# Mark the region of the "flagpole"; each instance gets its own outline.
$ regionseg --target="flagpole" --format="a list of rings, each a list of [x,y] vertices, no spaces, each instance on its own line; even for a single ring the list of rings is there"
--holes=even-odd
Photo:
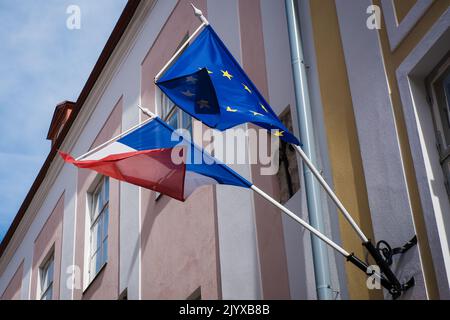
[[[331,198],[341,211],[363,242],[367,242],[368,239],[356,223],[337,196],[323,178],[312,162],[300,147],[296,145],[294,145],[295,148],[319,182]],[[172,63],[180,54],[189,43],[204,26],[209,25],[209,21],[204,17],[202,11],[197,8],[191,3],[195,15],[200,19],[202,23],[192,35],[183,44],[179,49],[158,73],[155,78],[155,82],[158,80],[162,73],[164,73],[167,69]]]
[[[201,29],[207,25],[206,23],[202,23],[194,32],[182,45],[175,53],[171,58],[163,67],[158,73],[155,77],[155,84],[157,81],[161,76],[170,66],[173,62],[182,52],[189,44],[192,39],[201,31]]]
[[[351,254],[344,249],[338,245],[318,230],[313,227],[305,221],[297,216],[291,211],[274,199],[266,193],[254,185],[252,184],[251,189],[258,194],[278,208],[291,218],[307,229],[312,233],[322,240],[345,257],[347,257]]]
[[[347,257],[351,254],[348,252],[319,231],[300,218],[291,211],[281,204],[274,199],[269,195],[254,185],[252,185],[251,188],[252,190],[277,207],[294,220],[310,231],[315,235],[325,242],[344,256]],[[150,117],[156,117],[156,115],[147,108],[143,108],[139,106],[140,110],[145,114]]]
[[[314,235],[323,241],[328,245],[345,257],[347,261],[353,264],[368,275],[375,276],[380,282],[383,286],[391,292],[393,286],[391,282],[383,275],[378,273],[371,269],[369,265],[361,260],[352,253],[347,252],[347,251],[318,230],[296,215],[291,211],[274,199],[269,195],[254,185],[252,185],[251,188],[252,190],[261,196],[266,200],[278,208],[284,213],[308,230]]]
[[[143,121],[143,122],[139,123],[107,141],[103,143],[95,148],[76,158],[76,161],[79,161],[85,158],[99,150],[112,143],[118,140],[127,134],[152,120],[157,116],[154,116],[156,115],[150,116],[150,118]],[[140,106],[138,107],[142,109]]]
[[[154,82],[156,83],[157,81],[161,76],[170,66],[173,62],[183,51],[195,37],[204,27],[209,25],[208,21],[204,16],[202,12],[202,11],[197,8],[191,3],[190,5],[191,5],[194,11],[195,16],[199,18],[202,23],[201,24],[192,34],[181,46],[175,53],[171,58],[163,67],[154,78]]]
[[[331,198],[341,211],[346,219],[357,233],[363,242],[363,246],[366,248],[388,280],[392,285],[392,289],[388,289],[394,297],[397,297],[400,291],[399,290],[405,291],[408,285],[409,284],[402,285],[390,267],[385,258],[381,255],[379,251],[369,239],[364,234],[352,217],[343,205],[337,196],[327,183],[311,161],[304,152],[298,145],[293,146],[300,155],[308,167]]]
[[[281,204],[269,195],[256,186],[252,184],[251,190],[258,194],[273,205],[279,209],[285,214],[305,228],[329,246],[341,254],[347,261],[352,263],[366,274],[374,276],[379,280],[383,287],[391,291],[392,285],[390,281],[382,274],[380,274],[371,269],[369,265],[358,258],[354,253],[350,253],[343,248],[325,235],[321,232],[299,217],[287,208]],[[158,116],[149,110],[149,109],[138,106],[141,111],[146,115],[151,118],[145,121],[152,120]]]
[[[301,147],[297,145],[293,145],[295,149],[299,154],[305,163],[333,201],[341,211],[346,219],[351,225],[363,242],[368,242],[368,239],[360,228],[356,223],[350,214],[346,209],[342,203],[334,192],[311,161],[305,153],[301,148]]]

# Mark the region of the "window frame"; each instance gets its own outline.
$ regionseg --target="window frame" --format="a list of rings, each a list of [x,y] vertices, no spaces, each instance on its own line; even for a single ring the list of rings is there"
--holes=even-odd
[[[162,91],[158,89],[157,92],[157,97],[160,113],[160,118],[171,126],[170,120],[177,115],[177,124],[173,129],[183,129],[189,131],[192,139],[193,129],[193,117],[186,113],[169,99]],[[177,47],[175,53],[189,38],[189,31],[187,31],[183,38]],[[185,127],[185,120],[188,120],[189,125]],[[184,50],[180,54],[182,54]]]
[[[110,216],[110,182],[109,177],[104,176],[100,176],[100,178],[96,179],[93,184],[95,187],[89,192],[88,190],[88,211],[87,217],[89,220],[87,224],[88,228],[87,233],[88,233],[87,254],[87,285],[89,285],[97,276],[102,270],[108,261],[109,220]],[[94,234],[97,234],[97,242],[95,248],[94,247]],[[99,197],[101,197],[101,208],[98,208]],[[96,264],[100,256],[101,261],[99,265]],[[99,241],[98,237],[98,232],[102,233]]]
[[[448,195],[450,198],[450,103],[444,100],[447,104],[447,118],[444,118],[436,88],[440,84],[443,91],[444,99],[449,100],[444,83],[446,79],[450,76],[450,55],[447,55],[426,79],[426,86],[428,98],[430,106],[432,119],[434,127],[440,165],[442,169],[445,187]],[[446,120],[448,128],[444,128]]]
[[[292,147],[281,139],[278,151],[278,155],[279,167],[276,176],[277,180],[281,185],[283,177],[284,177],[287,187],[287,194],[283,194],[283,191],[280,185],[280,203],[285,204],[291,200],[297,193],[302,191],[301,172],[301,168],[297,154]],[[282,123],[293,133],[293,115],[290,104],[280,113],[279,117]],[[289,159],[289,155],[293,155],[294,159]],[[283,171],[284,175],[280,172]]]
[[[44,260],[39,268],[38,275],[39,281],[38,285],[39,291],[39,300],[49,300],[53,300],[53,290],[54,278],[55,266],[54,251],[53,248]],[[48,285],[44,288],[42,287],[45,281],[45,276],[49,277],[47,276],[50,269],[50,265],[52,270],[51,275],[51,279],[48,280]],[[50,294],[49,299],[47,295],[50,290]]]
[[[161,91],[160,92],[161,119],[176,129],[181,129],[189,131],[192,139],[193,127],[193,117],[185,112],[175,104]],[[175,127],[171,121],[175,116],[177,117],[176,122],[177,122]],[[189,123],[189,125],[185,126],[185,123]]]
[[[180,108],[175,104],[156,86],[155,97],[155,104],[157,113],[162,120],[174,128],[175,130],[180,129],[189,131],[191,141],[194,141],[193,132],[195,118],[194,118]],[[187,32],[183,38],[175,51],[176,52],[189,38],[189,32]],[[170,120],[177,115],[177,122],[176,127],[172,125]],[[156,191],[155,201],[158,201],[162,196],[162,194]],[[184,125],[187,118],[190,124],[187,126]],[[183,53],[181,51],[180,55]]]

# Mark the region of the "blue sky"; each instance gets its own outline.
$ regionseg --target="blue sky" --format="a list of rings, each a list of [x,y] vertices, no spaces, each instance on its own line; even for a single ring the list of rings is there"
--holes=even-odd
[[[55,106],[63,100],[76,100],[112,30],[126,3],[126,0],[24,0],[18,1],[0,0],[0,239],[2,239],[25,197],[50,149],[50,143],[45,139]],[[77,30],[70,30],[65,26],[69,15],[65,12],[69,5],[77,5],[81,11],[81,28]]]

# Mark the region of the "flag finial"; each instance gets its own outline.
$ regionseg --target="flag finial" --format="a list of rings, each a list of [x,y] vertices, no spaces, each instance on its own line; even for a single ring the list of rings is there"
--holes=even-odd
[[[193,5],[193,3],[189,4],[191,5],[194,11],[195,16],[197,16],[201,21],[203,23],[206,25],[210,25],[209,24],[208,20],[204,17],[202,11]]]
[[[138,107],[143,113],[151,118],[157,117],[156,116],[156,115],[148,109],[146,108],[144,108],[139,105],[138,106]]]

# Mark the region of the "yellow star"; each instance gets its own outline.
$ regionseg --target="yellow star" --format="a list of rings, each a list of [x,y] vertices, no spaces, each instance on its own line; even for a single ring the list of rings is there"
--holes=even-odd
[[[214,73],[205,67],[206,71],[207,69],[208,74],[212,74]],[[201,67],[197,68],[200,70],[204,68],[199,68]]]
[[[235,109],[230,108],[232,107],[227,106],[226,111],[229,112],[236,112],[239,110]]]
[[[260,105],[265,112],[268,113],[268,111],[264,105],[262,104],[260,104]]]
[[[278,137],[282,137],[284,132],[285,131],[280,131],[278,130],[273,134]]]
[[[263,116],[263,114],[253,111],[249,111],[252,112],[254,116]]]
[[[241,85],[243,85],[245,90],[246,90],[250,93],[252,93],[252,92],[247,85],[243,84]]]
[[[221,70],[222,74],[223,72],[223,77],[227,77],[230,81],[231,80],[233,76],[226,70],[226,71]]]

